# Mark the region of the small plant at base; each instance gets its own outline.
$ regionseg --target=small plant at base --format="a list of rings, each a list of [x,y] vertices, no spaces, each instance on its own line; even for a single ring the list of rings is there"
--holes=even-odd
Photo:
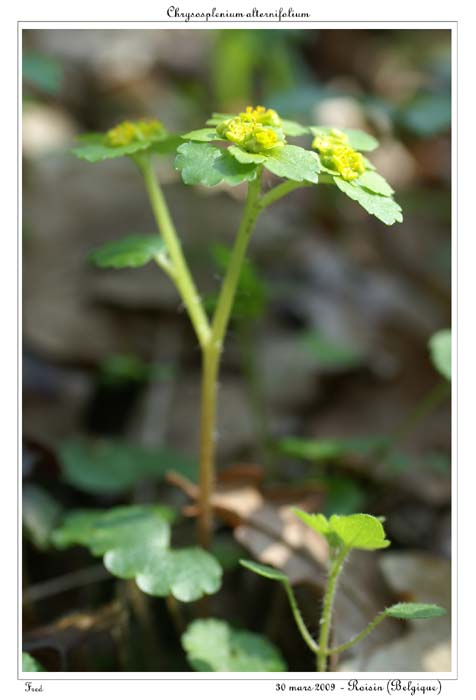
[[[317,670],[324,673],[327,669],[327,659],[352,647],[373,631],[377,625],[387,617],[403,619],[427,619],[444,615],[445,609],[435,604],[415,603],[398,603],[387,608],[381,612],[369,623],[365,629],[348,642],[333,648],[328,648],[331,628],[333,608],[338,581],[346,558],[353,549],[368,550],[376,550],[388,547],[391,543],[386,538],[383,526],[379,519],[367,514],[356,514],[345,516],[332,515],[328,520],[323,514],[309,514],[298,509],[293,509],[294,514],[313,530],[326,538],[329,548],[329,565],[327,586],[325,591],[319,628],[319,637],[317,641],[311,635],[303,619],[287,575],[277,569],[247,560],[241,560],[242,565],[260,576],[281,582],[286,592],[296,624],[304,641],[315,655]]]

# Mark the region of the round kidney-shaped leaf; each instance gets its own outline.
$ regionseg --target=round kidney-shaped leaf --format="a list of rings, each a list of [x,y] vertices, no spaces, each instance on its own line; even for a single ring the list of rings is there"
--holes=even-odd
[[[437,332],[430,338],[429,345],[432,361],[435,367],[443,377],[451,381],[451,330],[445,329]]]
[[[140,589],[151,595],[164,596],[171,594],[180,601],[189,602],[196,600],[207,594],[214,594],[221,586],[222,568],[214,556],[199,548],[188,548],[180,550],[163,550],[154,554],[150,559],[148,564],[137,577],[136,581]]]
[[[143,591],[152,595],[163,596],[171,594],[183,602],[196,600],[206,594],[216,593],[221,584],[222,569],[217,560],[210,554],[198,548],[175,550],[170,549],[170,524],[174,514],[169,508],[156,506],[125,506],[103,511],[85,511],[69,514],[62,526],[53,533],[53,541],[57,547],[62,548],[78,544],[88,547],[94,556],[104,556],[104,565],[115,576],[126,579],[135,578],[138,585]]]
[[[197,671],[230,672],[277,672],[286,671],[286,665],[278,649],[263,636],[243,630],[233,628],[226,621],[215,619],[197,620],[190,625],[182,637],[182,645],[187,655],[188,660],[193,669]]]
[[[34,658],[29,654],[25,652],[22,652],[22,672],[26,673],[37,672],[44,672],[46,669]]]

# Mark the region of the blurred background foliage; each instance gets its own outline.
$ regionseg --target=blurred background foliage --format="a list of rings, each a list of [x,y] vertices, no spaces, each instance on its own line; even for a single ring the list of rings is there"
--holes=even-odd
[[[127,233],[153,231],[153,221],[138,177],[127,159],[93,166],[75,160],[67,153],[77,133],[105,130],[126,118],[157,117],[175,132],[201,127],[212,111],[236,111],[248,104],[263,104],[304,123],[359,128],[373,133],[382,144],[371,157],[394,188],[404,211],[404,223],[388,229],[331,188],[321,187],[295,192],[262,217],[254,234],[248,263],[243,272],[224,358],[220,392],[218,456],[221,469],[244,464],[272,503],[296,503],[328,513],[363,510],[387,517],[387,530],[397,550],[421,552],[420,569],[450,556],[450,391],[433,366],[427,344],[434,331],[451,326],[451,38],[448,30],[23,30],[23,242],[24,404],[25,628],[33,649],[40,628],[45,664],[51,668],[148,668],[170,670],[183,667],[173,630],[161,637],[146,619],[151,604],[125,585],[113,585],[83,551],[57,553],[49,547],[49,533],[65,508],[162,501],[182,506],[185,498],[163,480],[170,468],[193,480],[196,468],[200,352],[171,283],[154,267],[119,272],[94,270],[86,258],[92,248]],[[167,158],[157,167],[200,289],[211,312],[245,197],[242,188],[185,188]],[[50,629],[52,620],[86,606],[99,609],[87,650],[74,623],[68,636]],[[233,575],[241,551],[226,527],[220,530],[217,548]],[[227,595],[217,603],[233,621],[252,624],[258,608],[241,606]],[[297,671],[299,656],[275,626],[272,633]],[[106,637],[110,628],[123,633],[129,624],[135,649]],[[162,601],[154,601],[156,622],[168,616]],[[57,583],[73,569],[71,581]]]

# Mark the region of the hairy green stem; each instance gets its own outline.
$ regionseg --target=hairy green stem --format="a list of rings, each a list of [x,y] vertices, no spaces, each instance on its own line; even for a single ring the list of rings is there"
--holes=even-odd
[[[304,641],[314,654],[318,654],[319,648],[317,644],[311,635],[303,619],[300,611],[292,588],[287,580],[283,581],[283,585],[287,594],[293,615],[297,626]]]
[[[141,160],[135,159],[143,176],[155,219],[160,233],[165,243],[173,268],[168,264],[166,270],[174,280],[190,318],[200,344],[202,348],[206,346],[211,334],[210,326],[201,301],[182,251],[181,244],[172,221],[164,196],[155,176],[151,161],[149,157]]]
[[[334,655],[339,654],[348,649],[363,639],[375,629],[375,627],[387,617],[387,612],[383,611],[376,616],[368,625],[365,629],[348,642],[341,645],[331,649],[327,651],[328,655]]]
[[[337,581],[349,549],[342,547],[331,561],[328,581],[326,591],[323,602],[323,609],[320,624],[319,649],[317,653],[317,670],[324,673],[326,670],[328,652],[328,644],[332,618],[332,613]]]

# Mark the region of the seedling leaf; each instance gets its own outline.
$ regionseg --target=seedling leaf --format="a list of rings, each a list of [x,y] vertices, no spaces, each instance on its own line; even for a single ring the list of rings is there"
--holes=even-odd
[[[378,518],[365,514],[339,515],[332,515],[329,520],[322,514],[309,514],[295,508],[292,512],[306,524],[317,532],[324,535],[332,546],[342,545],[349,550],[353,549],[374,550],[388,547],[390,542],[385,539],[385,533],[382,524]]]
[[[431,357],[433,364],[442,376],[451,381],[451,330],[447,329],[436,332],[430,339],[429,346]]]
[[[263,636],[243,630],[232,628],[225,620],[211,619],[200,619],[191,623],[182,637],[182,645],[192,668],[196,671],[235,672],[279,672],[287,670],[286,665],[278,649]]]
[[[442,616],[446,614],[446,610],[442,607],[435,604],[413,603],[398,603],[386,609],[386,614],[391,617],[402,619],[425,619]]]
[[[46,670],[38,661],[29,654],[25,652],[22,652],[22,672],[24,673],[41,672],[45,672]]]
[[[334,181],[338,188],[350,198],[357,202],[369,213],[373,215],[385,224],[389,225],[403,221],[401,206],[390,197],[380,195],[372,192],[352,182],[348,182],[339,177],[334,176]]]
[[[330,528],[329,523],[326,517],[322,514],[309,514],[297,508],[293,508],[293,513],[299,518],[307,525],[317,532],[326,536],[327,537],[330,533]]]
[[[330,518],[329,523],[331,531],[336,534],[346,547],[351,549],[374,550],[389,547],[390,541],[385,538],[385,532],[381,522],[376,518],[370,515],[364,514],[354,514],[345,516],[334,515]]]
[[[266,578],[282,582],[287,581],[288,577],[284,573],[279,570],[269,566],[263,565],[253,561],[247,560],[240,560],[240,564],[251,571],[257,574]]]
[[[170,549],[170,523],[174,516],[173,511],[167,507],[151,506],[123,506],[104,511],[81,511],[71,513],[53,534],[53,541],[59,549],[78,544],[88,547],[94,556],[103,556],[104,565],[115,576],[126,579],[134,578],[140,589],[151,595],[162,596],[173,595],[182,602],[189,602],[217,591],[221,584],[222,569],[216,559],[210,554],[198,548],[175,550]]]
[[[161,238],[156,235],[138,234],[132,234],[122,239],[110,242],[95,250],[90,253],[89,260],[96,265],[103,268],[111,267],[117,269],[129,267],[140,267],[148,263],[161,253],[165,251],[165,245]]]

